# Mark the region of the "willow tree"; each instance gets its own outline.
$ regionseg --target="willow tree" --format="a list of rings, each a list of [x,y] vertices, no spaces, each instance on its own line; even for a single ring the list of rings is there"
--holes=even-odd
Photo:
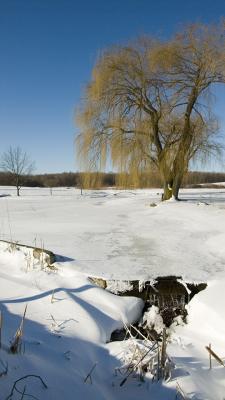
[[[108,157],[117,170],[136,179],[141,171],[154,167],[158,169],[164,186],[164,199],[169,199],[172,195],[177,198],[183,177],[187,170],[190,160],[194,157],[215,152],[220,147],[217,138],[217,124],[215,119],[212,115],[209,92],[212,85],[225,82],[225,43],[222,24],[218,26],[193,25],[189,27],[166,42],[146,37],[133,42],[126,46],[115,46],[102,53],[93,70],[92,78],[86,89],[84,99],[77,115],[77,120],[80,127],[80,133],[78,137],[78,152],[82,160],[91,168],[103,168]]]

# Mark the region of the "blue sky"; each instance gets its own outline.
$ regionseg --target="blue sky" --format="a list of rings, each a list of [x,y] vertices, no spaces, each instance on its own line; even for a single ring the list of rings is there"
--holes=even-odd
[[[0,52],[1,56],[0,71],[0,154],[11,146],[20,145],[36,163],[36,173],[74,171],[78,169],[75,157],[74,144],[76,129],[74,121],[74,111],[82,95],[82,90],[90,78],[91,71],[99,51],[113,43],[124,42],[139,35],[146,34],[168,37],[186,23],[200,21],[207,23],[216,22],[225,14],[225,0],[79,0],[0,0]],[[225,127],[224,110],[225,105],[224,92],[220,90],[216,105],[222,128]],[[214,165],[213,169],[219,169]]]

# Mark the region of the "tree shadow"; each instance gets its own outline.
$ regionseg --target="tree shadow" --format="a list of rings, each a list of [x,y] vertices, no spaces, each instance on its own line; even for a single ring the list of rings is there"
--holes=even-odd
[[[2,332],[2,347],[0,351],[0,358],[4,364],[8,362],[8,374],[1,379],[1,395],[4,399],[10,392],[14,382],[18,379],[29,374],[38,375],[46,382],[47,390],[42,386],[39,381],[29,378],[17,385],[22,392],[26,384],[26,393],[41,400],[83,399],[108,400],[136,400],[141,397],[143,400],[161,398],[168,400],[174,400],[176,388],[167,386],[161,382],[153,383],[147,377],[143,383],[136,378],[129,378],[124,387],[119,387],[123,377],[115,375],[115,369],[121,366],[121,361],[109,353],[108,346],[82,339],[82,331],[78,337],[64,332],[60,334],[51,331],[49,322],[44,324],[25,318],[22,354],[10,354],[8,350],[10,346],[10,342],[21,322],[21,317],[11,312],[4,304],[0,303],[4,324]],[[83,300],[79,299],[79,304],[87,309],[96,320],[103,317],[100,310],[89,304],[88,308]],[[90,378],[88,375],[93,367],[94,368]],[[72,323],[72,319],[65,322]]]
[[[57,254],[55,254],[55,256],[56,260],[54,261],[62,263],[67,262],[75,261],[75,259],[73,258],[69,258],[71,257],[64,256]]]
[[[204,358],[195,357],[191,356],[185,356],[183,357],[173,357],[173,360],[178,367],[175,370],[175,374],[178,369],[179,376],[175,375],[174,379],[180,376],[180,377],[190,375],[190,380],[194,383],[195,391],[190,393],[189,392],[190,399],[201,400],[208,398],[223,398],[225,388],[224,377],[224,367],[219,365],[215,360],[212,360],[213,367],[210,370],[207,356]]]
[[[93,288],[93,285],[89,284],[76,288],[69,288],[71,289],[60,287],[48,290],[44,292],[29,296],[23,297],[16,299],[7,298],[0,301],[5,304],[21,303],[25,303],[41,299],[45,297],[52,296],[53,290],[55,295],[56,294],[62,292],[66,293],[69,295],[72,293],[79,293]]]
[[[196,203],[202,203],[206,205],[214,203],[225,203],[225,191],[223,190],[207,191],[202,192],[201,190],[196,192],[193,192],[193,188],[192,190],[183,192],[183,194],[181,191],[179,198],[182,201],[190,201]]]

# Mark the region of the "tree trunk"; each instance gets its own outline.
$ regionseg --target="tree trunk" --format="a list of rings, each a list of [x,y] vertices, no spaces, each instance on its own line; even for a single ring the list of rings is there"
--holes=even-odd
[[[173,195],[176,200],[179,200],[178,196],[180,187],[181,187],[183,177],[183,173],[179,173],[175,176],[173,184]]]
[[[17,196],[20,196],[20,187],[19,176],[16,176],[16,181],[15,181],[17,192]]]
[[[162,197],[162,201],[169,200],[172,196],[173,195],[172,182],[167,180],[165,180],[164,183],[164,191]]]
[[[184,174],[180,171],[169,180],[167,179],[164,179],[164,191],[162,197],[162,201],[168,200],[173,197],[174,197],[175,200],[179,200],[178,196],[179,194],[179,190],[181,186],[183,177]]]

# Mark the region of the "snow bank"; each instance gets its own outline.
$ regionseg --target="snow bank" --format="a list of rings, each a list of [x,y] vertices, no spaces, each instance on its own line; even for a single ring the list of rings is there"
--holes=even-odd
[[[225,285],[225,277],[222,273],[219,280],[210,281],[207,288],[192,299],[188,306],[188,323],[175,327],[175,331],[172,335],[169,347],[169,354],[173,357],[176,367],[179,372],[179,380],[185,393],[195,393],[195,399],[219,400],[223,400],[225,391],[225,375],[224,368],[212,356],[212,370],[209,369],[209,355],[206,348],[210,343],[214,352],[225,362],[224,340],[225,336],[225,320],[224,315],[225,293],[224,289]]]
[[[55,257],[53,253],[49,251],[42,248],[33,247],[21,244],[11,241],[0,240],[0,251],[2,254],[2,259],[8,260],[8,262],[15,262],[15,260],[21,265],[22,265],[28,270],[32,268],[36,268],[38,267],[43,268],[50,267],[55,268],[51,264],[55,261]]]
[[[221,281],[215,280],[209,282],[207,288],[194,297],[188,305],[188,324],[177,330],[176,334],[180,334],[187,337],[187,341],[189,336],[192,342],[194,338],[194,342],[204,354],[205,352],[204,346],[210,343],[212,344],[216,352],[218,351],[221,355],[225,357],[224,345],[225,331],[225,315],[224,311],[225,299],[225,277],[221,275]]]
[[[48,389],[44,389],[35,378],[28,378],[25,382],[27,393],[43,400],[55,399],[53,400],[70,399],[72,391],[78,400],[83,397],[96,400],[110,398],[111,384],[109,380],[113,379],[114,365],[118,364],[116,359],[109,356],[106,343],[110,338],[112,331],[123,327],[124,323],[129,324],[139,320],[143,307],[143,301],[136,298],[118,297],[90,283],[87,277],[71,268],[64,270],[62,265],[55,271],[39,269],[32,269],[28,271],[25,267],[23,254],[19,251],[9,254],[0,250],[0,308],[3,316],[4,326],[2,333],[2,348],[0,352],[1,368],[8,363],[8,373],[1,382],[1,394],[5,398],[9,393],[14,381],[28,374],[40,375],[46,382]],[[23,339],[25,354],[12,355],[8,354],[10,343],[20,323],[26,304],[27,308]],[[94,388],[89,381],[85,385],[84,380],[88,373],[96,362],[96,370],[93,374]],[[22,391],[25,386],[19,386]]]

